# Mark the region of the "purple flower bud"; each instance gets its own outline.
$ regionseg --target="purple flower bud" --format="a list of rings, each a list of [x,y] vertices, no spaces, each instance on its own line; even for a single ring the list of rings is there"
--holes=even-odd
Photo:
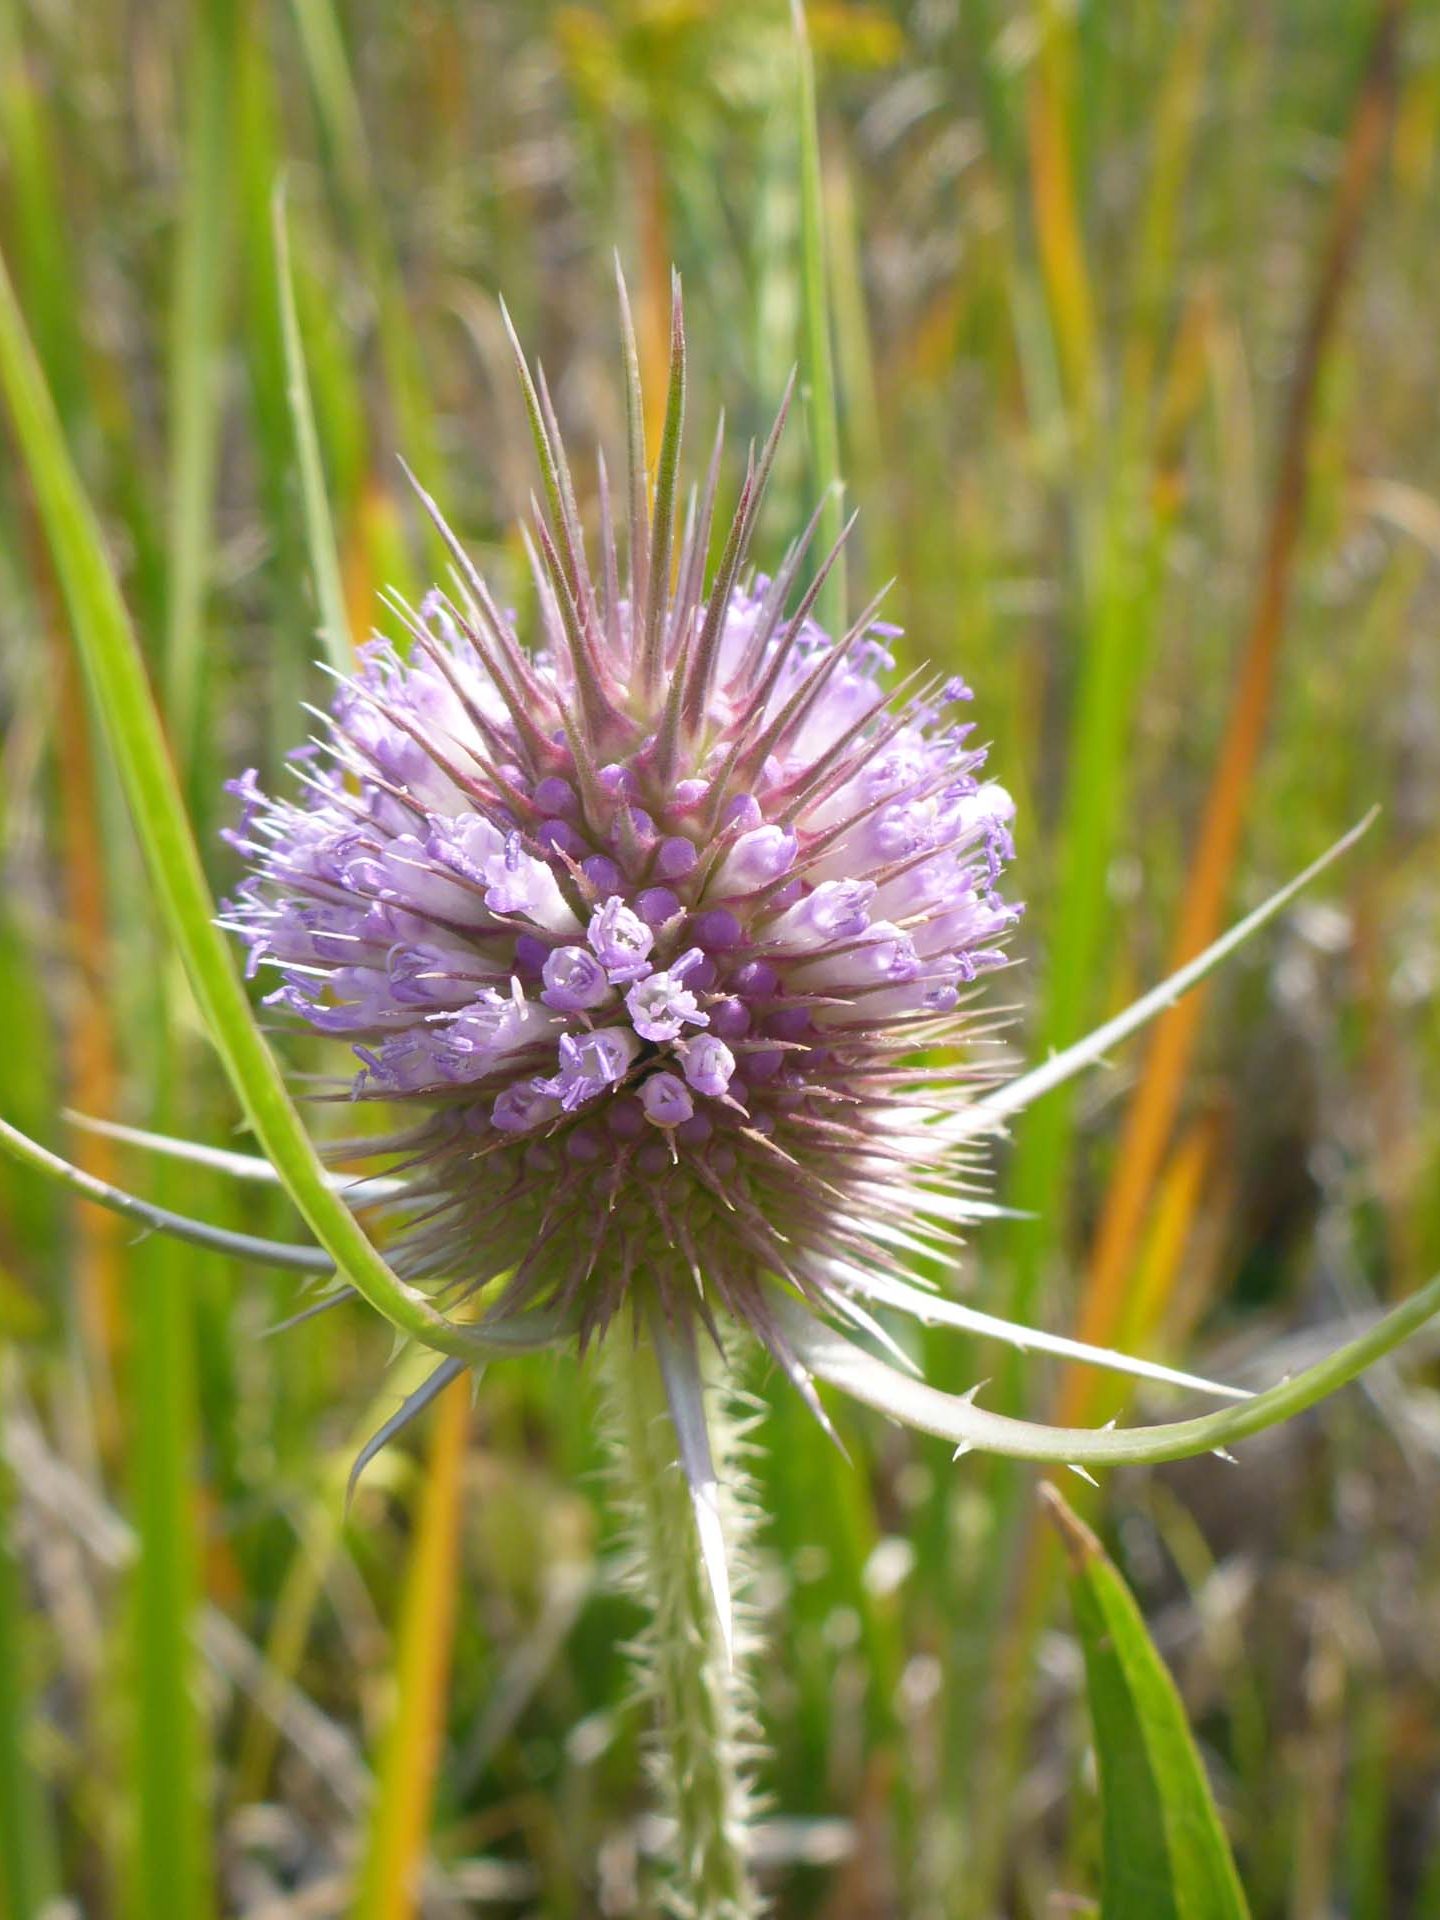
[[[688,957],[685,963],[685,978],[691,990],[697,993],[707,992],[713,987],[718,976],[716,962],[697,948],[691,950],[691,956],[701,954],[699,958]],[[672,965],[671,971],[676,971],[677,962]]]
[[[522,934],[517,937],[514,948],[516,971],[523,976],[534,976],[540,974],[552,949],[548,943],[533,935]]]
[[[627,843],[633,841],[643,847],[649,846],[656,839],[656,829],[653,817],[644,809],[630,804],[618,815],[610,836],[612,845],[623,850]]]
[[[722,811],[720,822],[722,832],[731,831],[742,833],[761,827],[763,820],[763,812],[752,794],[739,794],[729,800]]]
[[[730,910],[722,908],[706,911],[694,917],[690,927],[693,937],[705,948],[713,952],[727,952],[740,944],[744,931],[738,918]]]
[[[681,837],[672,837],[663,840],[655,855],[655,872],[663,879],[671,880],[681,878],[693,870],[698,860],[697,851],[692,841]]]
[[[564,1148],[567,1158],[574,1162],[589,1164],[599,1160],[605,1152],[605,1142],[594,1126],[580,1125],[569,1130],[564,1137]]]
[[[649,926],[659,928],[681,911],[681,904],[676,894],[669,888],[656,887],[643,890],[635,897],[635,910]]]
[[[748,1031],[751,1024],[751,1013],[742,1000],[731,997],[721,1000],[709,1009],[711,1031],[725,1040],[740,1038]]]
[[[750,1081],[762,1084],[774,1079],[785,1063],[785,1053],[776,1049],[767,1049],[746,1054],[746,1074]]]
[[[537,809],[544,814],[571,817],[578,811],[578,798],[574,788],[566,779],[551,775],[541,779],[534,787],[532,798]]]
[[[638,782],[630,768],[621,763],[609,763],[599,769],[599,778],[602,788],[613,797],[630,799],[638,790]]]
[[[615,1138],[624,1141],[632,1141],[640,1137],[644,1130],[645,1122],[644,1110],[639,1100],[627,1094],[614,1099],[606,1107],[604,1117],[606,1129]]]
[[[541,822],[536,832],[536,839],[544,847],[577,858],[583,851],[586,843],[570,822],[559,818],[549,818]]]
[[[798,1042],[810,1032],[811,1014],[808,1006],[798,1005],[780,1009],[768,1017],[765,1023],[765,1030],[771,1037]]]
[[[753,1001],[763,1001],[769,999],[777,992],[779,977],[774,967],[763,961],[751,961],[742,965],[732,977],[732,984],[736,992]]]

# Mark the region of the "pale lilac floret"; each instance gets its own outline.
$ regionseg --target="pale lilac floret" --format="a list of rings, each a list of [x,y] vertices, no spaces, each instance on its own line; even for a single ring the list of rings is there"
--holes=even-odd
[[[654,1125],[664,1128],[676,1127],[691,1119],[694,1113],[694,1099],[685,1082],[672,1073],[663,1071],[651,1075],[641,1086],[640,1094],[646,1118]]]
[[[579,932],[578,921],[560,890],[555,874],[546,862],[524,852],[518,832],[509,835],[501,852],[489,854],[483,869],[488,884],[484,904],[495,914],[519,916],[557,933]]]
[[[760,826],[741,835],[720,863],[713,880],[712,889],[719,898],[748,893],[768,885],[788,872],[795,862],[799,840],[793,830],[776,826]]]
[[[623,1027],[613,1026],[577,1036],[572,1034],[562,1035],[559,1044],[560,1072],[546,1085],[568,1113],[624,1078],[639,1049],[639,1042],[634,1033]]]
[[[626,996],[626,1005],[636,1033],[646,1040],[661,1042],[674,1040],[687,1024],[705,1027],[709,1017],[700,1010],[696,995],[684,985],[684,974],[704,958],[698,949],[692,949],[668,970],[653,973],[630,989]]]
[[[725,1094],[735,1073],[736,1063],[734,1054],[723,1041],[708,1033],[686,1042],[683,1053],[683,1067],[685,1078],[692,1088],[705,1095],[717,1098]]]
[[[427,1010],[452,1009],[464,1006],[484,983],[497,979],[485,958],[472,949],[436,942],[394,945],[387,957],[386,981],[389,994],[398,1005]]]
[[[502,1132],[517,1133],[530,1131],[559,1116],[562,1110],[560,1101],[551,1094],[545,1082],[539,1078],[515,1083],[504,1089],[495,1099],[490,1116],[492,1125]]]
[[[612,982],[620,983],[639,979],[650,971],[649,955],[654,945],[655,933],[618,895],[611,895],[592,916],[587,931],[589,944]]]
[[[913,939],[892,923],[876,920],[854,939],[806,960],[794,976],[808,989],[855,993],[862,989],[911,979],[920,969],[920,961]]]
[[[541,997],[548,1006],[560,1012],[572,1013],[596,1008],[610,996],[612,989],[604,968],[597,957],[587,949],[572,944],[554,950],[544,962],[542,969],[543,989]]]
[[[767,939],[793,952],[809,952],[861,934],[869,924],[868,908],[876,893],[875,883],[867,880],[825,881],[780,914],[766,929]]]

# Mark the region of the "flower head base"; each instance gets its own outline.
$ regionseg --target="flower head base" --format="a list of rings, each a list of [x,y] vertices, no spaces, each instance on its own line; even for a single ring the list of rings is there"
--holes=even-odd
[[[281,982],[271,998],[325,1033],[348,1036],[360,1065],[350,1093],[411,1108],[409,1220],[394,1259],[409,1279],[493,1291],[492,1318],[540,1304],[561,1311],[582,1341],[603,1328],[642,1277],[669,1314],[692,1311],[713,1328],[717,1307],[753,1327],[794,1370],[766,1288],[781,1280],[820,1305],[848,1302],[856,1273],[938,1245],[967,1210],[926,1140],[930,1116],[964,1081],[922,1062],[964,1038],[969,984],[995,965],[1016,912],[995,891],[1010,847],[1010,804],[955,711],[969,692],[954,680],[887,696],[890,630],[866,612],[845,635],[824,633],[811,614],[825,571],[795,600],[803,539],[772,578],[748,570],[746,556],[781,423],[748,472],[718,566],[706,585],[716,471],[672,556],[684,358],[677,310],[670,409],[652,515],[635,481],[624,586],[601,475],[600,566],[591,572],[548,402],[521,365],[551,502],[533,552],[542,630],[527,644],[433,512],[456,557],[458,588],[397,609],[411,637],[407,655],[377,640],[336,693],[326,741],[299,754],[300,799],[267,800],[246,775],[236,841],[255,868],[229,915]]]

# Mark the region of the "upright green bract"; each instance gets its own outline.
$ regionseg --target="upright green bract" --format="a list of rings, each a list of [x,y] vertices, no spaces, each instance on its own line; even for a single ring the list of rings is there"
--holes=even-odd
[[[1042,1490],[1065,1545],[1076,1625],[1083,1646],[1101,1789],[1103,1842],[1102,1920],[1248,1920],[1248,1908],[1175,1685],[1148,1636],[1139,1607],[1093,1535],[1048,1484]]]

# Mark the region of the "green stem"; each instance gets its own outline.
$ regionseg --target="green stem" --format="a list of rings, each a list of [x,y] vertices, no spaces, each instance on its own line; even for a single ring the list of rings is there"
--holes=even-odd
[[[612,1423],[616,1491],[631,1534],[635,1587],[651,1616],[638,1653],[640,1690],[653,1704],[657,1722],[651,1769],[672,1823],[673,1910],[691,1920],[752,1920],[762,1910],[744,1863],[751,1795],[745,1760],[752,1736],[746,1680],[728,1660],[702,1560],[689,1489],[678,1463],[676,1438],[657,1359],[649,1340],[626,1320],[612,1330],[601,1354]],[[732,1563],[746,1526],[737,1494],[736,1431],[713,1392],[708,1396],[711,1446],[724,1494],[723,1513]]]

